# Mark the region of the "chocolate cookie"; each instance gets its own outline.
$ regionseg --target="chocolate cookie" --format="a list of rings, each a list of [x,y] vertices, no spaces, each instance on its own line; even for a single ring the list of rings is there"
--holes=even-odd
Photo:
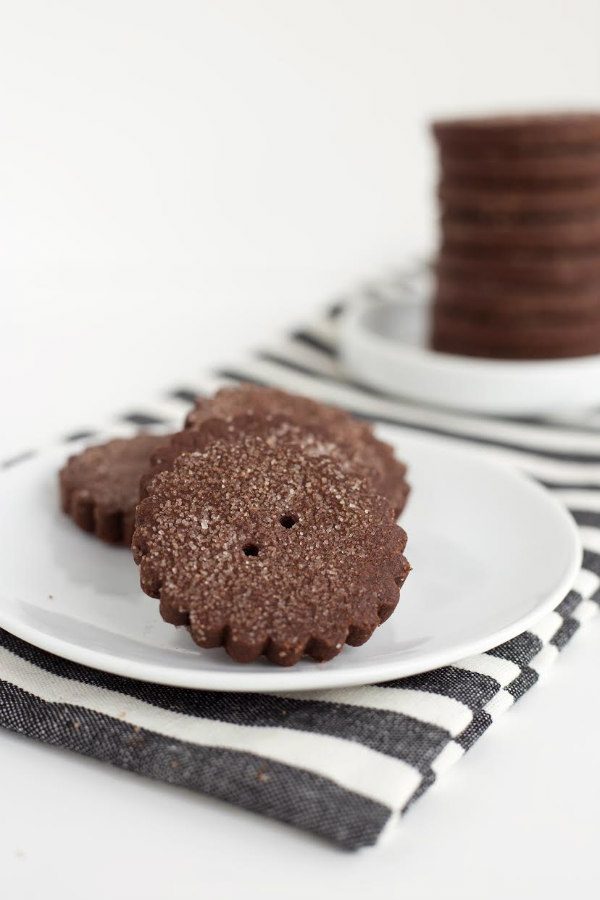
[[[525,218],[537,217],[541,215],[562,217],[587,211],[600,209],[600,181],[581,186],[569,187],[560,186],[552,190],[541,190],[534,185],[514,183],[504,185],[500,188],[492,182],[483,182],[446,179],[439,184],[438,197],[443,209],[454,214],[459,213],[487,215],[503,214]]]
[[[504,248],[524,250],[528,249],[565,251],[571,248],[586,251],[600,251],[600,213],[596,211],[557,218],[545,216],[528,219],[505,216],[463,216],[446,213],[442,216],[441,222],[443,247],[474,249],[480,247],[492,250]]]
[[[546,316],[505,317],[487,316],[480,314],[471,316],[446,308],[437,307],[433,321],[431,343],[433,348],[441,352],[470,356],[504,359],[541,359],[572,358],[600,353],[600,316],[590,319],[575,317],[569,321],[561,320],[557,322]]]
[[[437,261],[431,337],[433,349],[457,354],[505,359],[543,359],[576,357],[600,352],[600,112],[511,116],[437,122],[433,127],[441,165],[440,204],[441,248]]]
[[[325,432],[330,439],[344,445],[352,459],[371,470],[375,484],[382,494],[389,499],[397,516],[403,510],[409,493],[409,487],[405,479],[406,466],[395,458],[393,448],[388,444],[376,439],[370,426],[356,419],[345,411],[315,401],[308,398],[273,388],[260,387],[249,384],[244,384],[234,387],[220,389],[213,398],[197,400],[196,407],[187,415],[186,428],[192,429],[199,428],[208,418],[221,418],[227,420],[246,413],[264,416],[281,415],[292,421],[311,427],[317,427]]]
[[[569,252],[561,251],[541,251],[517,249],[496,250],[492,252],[484,248],[444,248],[439,254],[436,265],[436,269],[439,275],[448,273],[467,281],[474,279],[494,280],[504,284],[537,285],[569,287],[600,283],[600,253],[573,250]]]
[[[151,455],[170,437],[141,434],[131,438],[116,439],[104,444],[90,447],[78,454],[71,456],[59,474],[61,502],[63,511],[69,515],[79,527],[109,543],[130,545],[134,526],[135,508],[139,498],[140,477],[149,470]]]
[[[443,154],[440,160],[444,178],[468,181],[474,180],[510,186],[520,182],[529,186],[535,185],[540,189],[555,189],[558,185],[566,188],[578,186],[583,187],[596,183],[600,177],[600,147],[586,152],[567,152],[546,156],[522,156],[511,158],[488,156],[479,157]]]
[[[569,318],[580,313],[586,316],[600,315],[600,281],[586,285],[563,288],[559,285],[553,287],[517,284],[512,285],[501,282],[494,278],[478,278],[462,279],[446,272],[438,276],[434,298],[434,303],[444,308],[450,308],[468,313],[489,312],[499,316],[546,315],[553,318]]]
[[[140,565],[142,590],[160,600],[161,616],[170,623],[188,626],[194,641],[204,648],[223,646],[233,659],[246,663],[263,654],[279,665],[294,665],[304,654],[320,661],[337,656],[344,644],[361,645],[395,608],[400,588],[410,568],[403,555],[407,535],[394,523],[392,507],[373,487],[367,470],[351,462],[324,430],[304,427],[276,417],[265,419],[255,415],[226,420],[212,419],[174,437],[170,449],[157,454],[156,469],[142,481],[145,499],[138,505],[133,543],[134,558]]]
[[[600,112],[589,112],[547,113],[528,115],[509,115],[436,121],[432,127],[435,138],[444,153],[453,153],[463,156],[467,155],[482,156],[493,154],[498,156],[531,155],[552,156],[566,150],[596,148],[600,145]]]

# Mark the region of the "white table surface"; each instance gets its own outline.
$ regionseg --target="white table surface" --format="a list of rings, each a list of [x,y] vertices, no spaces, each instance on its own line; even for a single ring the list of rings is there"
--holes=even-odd
[[[198,898],[331,896],[482,899],[559,897],[574,892],[581,900],[597,896],[597,844],[599,808],[600,683],[598,657],[600,618],[579,632],[544,680],[492,727],[479,743],[418,802],[384,846],[350,855],[297,831],[185,790],[159,784],[6,732],[0,732],[0,895],[11,900],[105,900],[153,900]],[[0,377],[3,417],[0,452],[13,452],[38,440],[96,420],[100,415],[139,400],[172,383],[190,381],[204,363],[232,357],[305,312],[344,278],[341,272],[263,269],[231,273],[197,270],[157,271],[21,270],[2,273],[3,326],[0,330]],[[114,350],[106,355],[102,348],[109,339]]]

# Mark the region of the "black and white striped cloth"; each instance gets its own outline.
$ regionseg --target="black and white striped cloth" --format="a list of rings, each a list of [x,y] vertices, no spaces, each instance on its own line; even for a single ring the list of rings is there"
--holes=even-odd
[[[351,850],[376,843],[384,831],[520,697],[529,690],[583,623],[597,612],[600,601],[600,433],[594,420],[549,422],[493,420],[428,409],[380,395],[344,378],[336,358],[338,320],[344,303],[330,308],[320,321],[195,384],[172,390],[157,402],[118,417],[113,429],[117,434],[141,426],[178,426],[193,396],[235,379],[279,386],[343,406],[369,419],[432,433],[477,447],[532,474],[565,502],[579,525],[585,550],[583,564],[573,589],[554,612],[532,629],[493,650],[422,675],[376,685],[288,696],[194,691],[143,683],[85,668],[45,653],[0,630],[0,724],[17,732],[106,761],[135,772],[206,793],[316,833]],[[398,278],[368,286],[363,293],[374,298],[403,296],[411,286]],[[65,439],[94,438],[95,430],[84,430]],[[4,463],[16,465],[28,454]]]

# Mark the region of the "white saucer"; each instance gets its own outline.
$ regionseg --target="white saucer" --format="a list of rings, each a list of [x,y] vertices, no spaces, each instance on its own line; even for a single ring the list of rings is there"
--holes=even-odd
[[[493,647],[521,632],[558,604],[571,586],[580,565],[581,549],[576,527],[568,513],[549,493],[519,473],[483,458],[477,451],[459,449],[440,438],[421,437],[398,429],[385,429],[381,435],[395,444],[399,455],[408,462],[413,493],[403,522],[409,535],[407,554],[413,566],[395,613],[362,648],[346,647],[336,659],[323,665],[305,659],[292,669],[281,669],[263,661],[244,666],[233,662],[221,649],[202,651],[194,645],[185,629],[177,629],[161,621],[157,603],[139,590],[138,571],[128,550],[109,547],[77,529],[58,509],[56,474],[65,457],[65,448],[53,448],[0,474],[0,626],[30,643],[68,659],[120,675],[177,686],[236,691],[292,691],[369,683],[422,672]]]
[[[524,416],[588,409],[600,405],[600,355],[557,360],[525,361],[490,360],[440,353],[427,348],[429,308],[425,303],[389,302],[379,304],[358,301],[344,316],[341,326],[340,350],[346,369],[356,380],[390,394],[434,405],[490,414]]]

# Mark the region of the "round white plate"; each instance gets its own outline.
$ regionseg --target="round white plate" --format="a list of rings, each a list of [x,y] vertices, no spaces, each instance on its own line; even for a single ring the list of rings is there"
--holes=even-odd
[[[76,528],[58,509],[56,474],[65,457],[65,448],[48,450],[3,472],[0,478],[0,548],[2,576],[0,591],[0,626],[30,643],[68,659],[120,675],[177,686],[234,691],[291,691],[368,683],[422,672],[486,650],[516,635],[558,604],[571,586],[582,558],[577,530],[568,512],[546,491],[518,473],[483,458],[477,451],[457,448],[443,439],[423,437],[405,431],[381,429],[382,436],[396,445],[399,456],[408,462],[413,491],[403,522],[409,535],[407,554],[413,566],[395,613],[362,648],[346,647],[337,658],[322,665],[306,659],[288,670],[261,661],[248,665],[235,664],[222,649],[203,651],[195,646],[185,629],[171,627],[160,619],[157,601],[144,595],[139,588],[137,568],[128,549],[108,547]]]
[[[340,350],[345,366],[355,379],[390,394],[444,407],[500,415],[538,415],[566,410],[585,409],[600,405],[600,355],[556,360],[526,361],[492,360],[441,353],[430,349],[427,344],[430,307],[422,302],[388,302],[377,304],[358,301],[342,319]]]

